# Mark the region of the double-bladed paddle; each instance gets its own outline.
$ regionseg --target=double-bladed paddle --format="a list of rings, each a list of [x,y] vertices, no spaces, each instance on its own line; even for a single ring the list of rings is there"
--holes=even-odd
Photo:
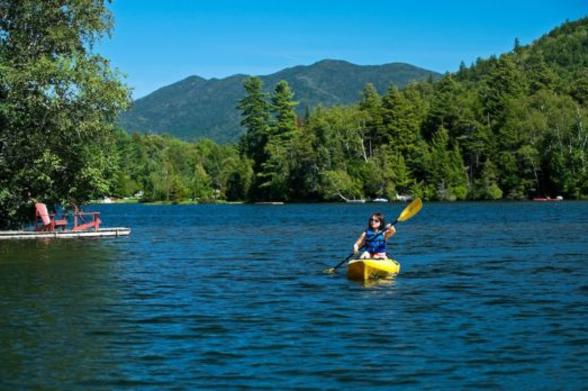
[[[422,206],[422,202],[420,198],[418,198],[413,201],[406,207],[403,210],[393,223],[390,224],[393,226],[398,222],[402,222],[407,220],[411,218],[415,215],[421,210]],[[335,273],[337,268],[338,268],[343,264],[354,256],[354,252],[353,252],[334,267],[330,268],[324,270],[324,273]]]

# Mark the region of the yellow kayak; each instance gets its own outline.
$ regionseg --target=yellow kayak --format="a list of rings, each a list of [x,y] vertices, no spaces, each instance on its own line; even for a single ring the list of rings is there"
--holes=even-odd
[[[395,259],[356,259],[350,261],[348,264],[347,277],[351,280],[362,281],[384,278],[400,273],[400,265]]]

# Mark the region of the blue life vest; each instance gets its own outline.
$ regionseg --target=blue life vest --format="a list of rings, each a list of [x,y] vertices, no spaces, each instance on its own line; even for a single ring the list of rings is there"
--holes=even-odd
[[[365,243],[366,249],[370,254],[381,253],[386,252],[386,241],[384,235],[384,231],[376,232],[370,228],[365,231]]]

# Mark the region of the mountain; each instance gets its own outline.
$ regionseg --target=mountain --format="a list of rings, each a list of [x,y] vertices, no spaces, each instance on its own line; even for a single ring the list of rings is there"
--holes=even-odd
[[[130,132],[159,133],[167,133],[185,140],[209,138],[219,143],[229,143],[236,142],[243,131],[240,125],[240,113],[237,107],[238,101],[244,96],[243,81],[248,75],[240,74],[221,79],[205,79],[194,75],[178,82],[162,88],[136,101],[130,111],[123,113],[119,121],[122,127]],[[301,114],[317,105],[328,106],[353,103],[357,101],[364,86],[371,82],[382,95],[392,83],[400,88],[412,81],[425,80],[430,77],[436,79],[440,77],[438,73],[401,63],[393,63],[382,65],[361,66],[338,60],[324,60],[311,65],[291,67],[267,76],[260,76],[267,92],[271,92],[279,80],[286,80],[295,93],[295,99],[299,104],[296,110]]]

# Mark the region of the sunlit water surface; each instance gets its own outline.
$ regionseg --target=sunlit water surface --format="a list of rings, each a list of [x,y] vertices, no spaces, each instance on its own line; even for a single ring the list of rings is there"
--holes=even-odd
[[[346,280],[344,266],[333,276],[321,272],[346,257],[372,211],[382,210],[391,221],[403,209],[403,204],[250,206],[246,205],[149,206],[139,205],[99,205],[106,226],[130,226],[133,231],[129,238],[0,242],[0,389],[196,389],[200,388],[281,389],[389,389],[394,386],[431,389],[584,389],[588,384],[588,202],[556,203],[426,203],[422,211],[411,220],[397,225],[398,233],[390,242],[390,252],[403,264],[400,276],[380,284],[365,285]]]

